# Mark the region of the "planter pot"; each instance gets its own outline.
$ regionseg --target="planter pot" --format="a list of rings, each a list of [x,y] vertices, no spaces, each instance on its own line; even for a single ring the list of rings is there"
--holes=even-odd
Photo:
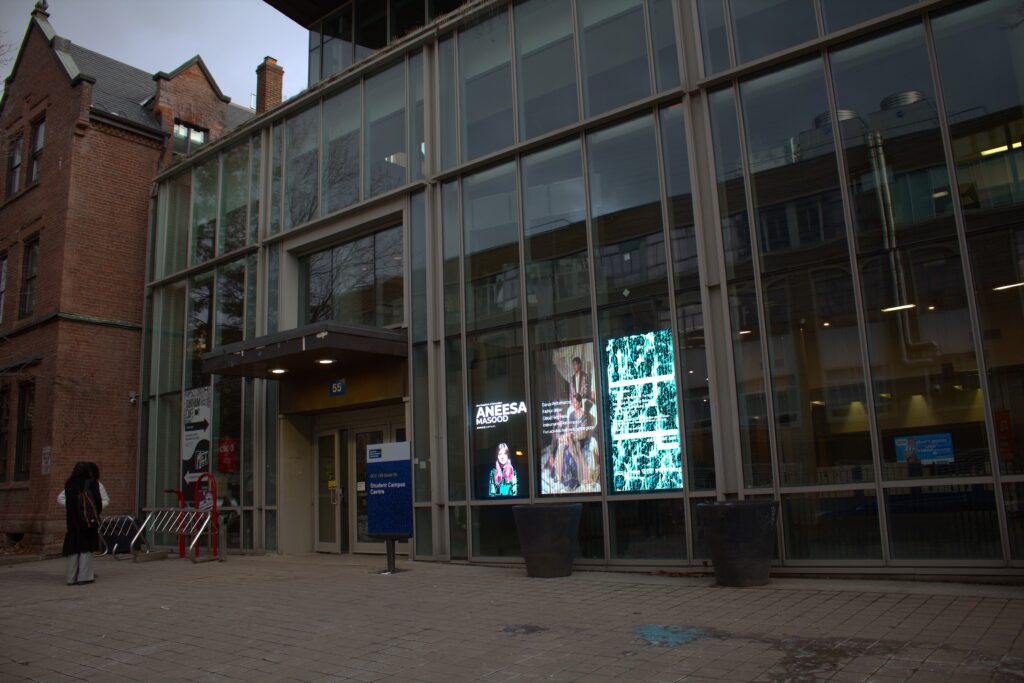
[[[705,543],[714,568],[717,585],[739,587],[765,585],[769,582],[769,570],[774,547],[778,501],[744,500],[740,501],[720,501],[697,504],[697,513],[704,535]]]
[[[543,578],[563,577],[571,575],[577,545],[578,531],[582,508],[582,503],[557,505],[517,505],[512,508],[528,576]]]

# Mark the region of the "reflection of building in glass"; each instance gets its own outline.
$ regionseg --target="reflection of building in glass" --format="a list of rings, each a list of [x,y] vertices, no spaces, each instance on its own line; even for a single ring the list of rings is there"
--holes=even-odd
[[[241,523],[259,546],[281,552],[378,550],[363,534],[357,448],[367,432],[413,443],[416,535],[407,550],[418,558],[488,560],[519,556],[511,503],[582,501],[580,563],[671,562],[699,567],[705,550],[692,513],[697,502],[720,497],[773,497],[782,503],[778,559],[784,566],[890,571],[897,566],[1007,573],[1024,558],[1024,346],[1024,229],[1020,217],[1024,193],[1024,28],[1004,22],[1017,0],[906,3],[880,23],[868,4],[820,2],[824,27],[860,26],[840,42],[819,33],[813,4],[659,0],[532,0],[471,3],[349,1],[314,5],[268,0],[311,31],[311,88],[219,145],[209,145],[159,176],[146,357],[154,378],[182,373],[189,389],[206,384],[242,423],[241,470],[256,474]],[[179,419],[178,391],[149,389],[143,449],[155,472],[174,469],[157,444]],[[343,503],[317,492],[309,457],[350,473]],[[572,356],[581,356],[592,391],[574,407],[566,375]],[[242,168],[240,148],[259,151],[257,172],[225,186],[225,168]],[[508,443],[515,494],[494,449]],[[161,259],[165,243],[190,246],[182,259]],[[626,346],[659,337],[658,354]],[[242,207],[256,207],[257,225],[242,224]],[[344,396],[325,391],[344,378]],[[324,437],[335,450],[313,448]]]

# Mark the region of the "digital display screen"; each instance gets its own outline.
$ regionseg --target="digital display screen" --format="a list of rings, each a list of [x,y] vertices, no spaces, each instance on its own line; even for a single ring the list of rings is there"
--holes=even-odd
[[[475,438],[481,449],[477,455],[478,469],[487,472],[487,477],[479,491],[478,497],[494,498],[517,497],[529,494],[522,486],[520,470],[526,466],[525,453],[514,437],[522,432],[522,422],[527,414],[526,404],[522,401],[496,401],[474,405],[474,430],[484,432]]]
[[[676,489],[683,487],[682,462],[672,334],[670,330],[660,330],[641,334],[612,338],[607,341],[605,351],[607,423],[611,442],[610,465],[613,490],[619,492]]]
[[[895,437],[894,442],[897,462],[918,463],[942,463],[955,461],[951,433],[941,433],[933,434]]]
[[[594,344],[589,342],[540,351],[535,354],[535,394],[538,398],[539,429],[538,450],[541,495],[596,493],[601,491],[602,467],[601,424],[594,386]]]

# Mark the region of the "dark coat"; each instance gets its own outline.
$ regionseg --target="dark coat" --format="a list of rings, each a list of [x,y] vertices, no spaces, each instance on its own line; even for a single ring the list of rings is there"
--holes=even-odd
[[[81,496],[86,495],[91,497],[98,513],[102,511],[102,503],[98,483],[93,479],[86,477],[76,477],[68,480],[65,486],[65,500],[67,531],[63,545],[62,554],[66,556],[75,554],[98,551],[100,547],[99,535],[97,526],[88,527],[82,513],[82,503]]]

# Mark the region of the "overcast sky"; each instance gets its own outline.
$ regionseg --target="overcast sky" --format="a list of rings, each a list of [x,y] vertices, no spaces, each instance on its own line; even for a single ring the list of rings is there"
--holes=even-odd
[[[197,54],[201,55],[221,90],[236,104],[249,107],[256,88],[255,69],[267,54],[275,58],[284,69],[284,95],[286,99],[305,88],[307,79],[308,32],[260,0],[70,0],[48,0],[49,21],[57,34],[81,46],[149,72],[170,72]],[[0,42],[10,44],[9,60],[0,67],[0,84],[9,75],[37,0],[0,0]]]

